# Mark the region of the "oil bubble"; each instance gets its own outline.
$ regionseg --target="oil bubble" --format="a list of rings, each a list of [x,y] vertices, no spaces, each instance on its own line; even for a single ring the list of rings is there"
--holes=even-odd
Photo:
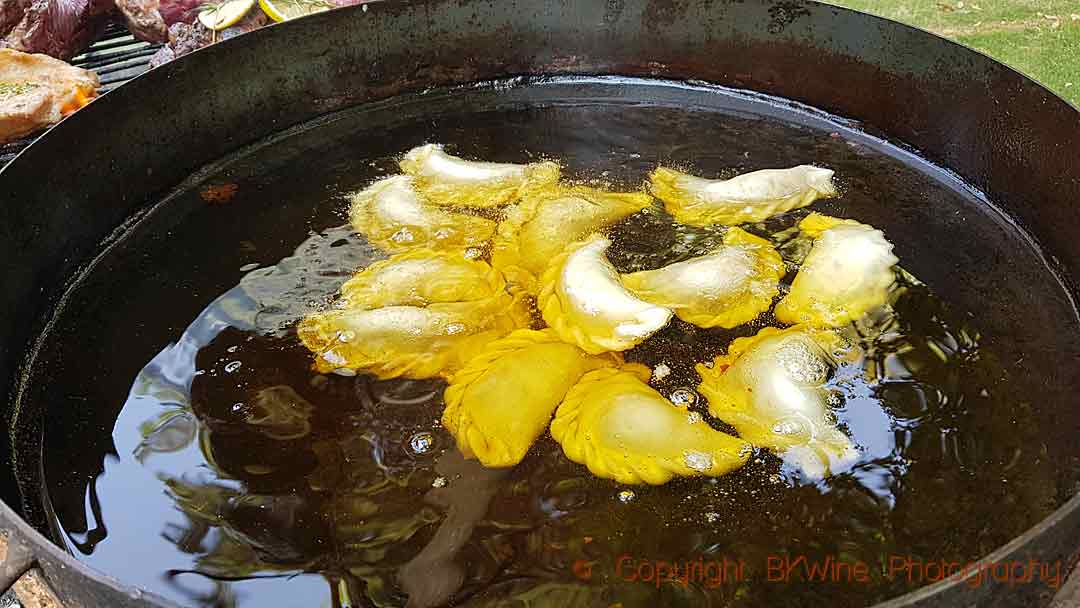
[[[408,243],[414,241],[415,239],[414,235],[405,226],[391,236],[390,239],[396,243]]]
[[[784,436],[796,435],[804,431],[803,426],[799,421],[790,419],[777,422],[771,429],[774,434]]]
[[[675,405],[684,406],[690,406],[697,402],[697,396],[696,392],[688,388],[678,388],[671,393],[670,399]]]
[[[712,467],[712,457],[708,454],[696,451],[687,451],[684,457],[684,461],[687,467],[698,472],[704,472]]]
[[[428,452],[433,448],[435,441],[433,434],[428,432],[422,432],[416,434],[411,437],[409,442],[410,448],[414,454],[424,454]]]
[[[332,364],[339,365],[343,365],[348,361],[341,355],[333,350],[329,350],[321,354],[321,356],[323,359]]]
[[[667,364],[663,363],[659,363],[653,370],[653,379],[658,381],[662,380],[671,374],[671,369]]]

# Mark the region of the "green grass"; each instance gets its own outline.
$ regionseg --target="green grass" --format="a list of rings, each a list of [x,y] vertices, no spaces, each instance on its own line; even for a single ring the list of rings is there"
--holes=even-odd
[[[918,26],[979,50],[1029,75],[1080,107],[1080,0],[829,0],[834,4],[867,12]]]

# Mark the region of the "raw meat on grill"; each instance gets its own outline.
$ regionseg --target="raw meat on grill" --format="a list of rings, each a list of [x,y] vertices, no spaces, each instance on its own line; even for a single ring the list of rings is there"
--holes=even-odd
[[[62,59],[68,59],[86,48],[100,33],[106,24],[110,13],[114,10],[113,0],[0,0],[0,33],[3,37],[0,41],[0,47],[31,53],[41,53]]]

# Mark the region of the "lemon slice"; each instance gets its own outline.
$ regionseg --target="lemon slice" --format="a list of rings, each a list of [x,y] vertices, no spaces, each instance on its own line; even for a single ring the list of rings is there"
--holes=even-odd
[[[328,10],[334,7],[328,0],[259,0],[260,6],[267,15],[275,21],[280,22]]]
[[[212,30],[221,30],[233,25],[243,18],[254,5],[256,0],[225,0],[219,4],[205,5],[198,15],[198,19],[202,25]]]

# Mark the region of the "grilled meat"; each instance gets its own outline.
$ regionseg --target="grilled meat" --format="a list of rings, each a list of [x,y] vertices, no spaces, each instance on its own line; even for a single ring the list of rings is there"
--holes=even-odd
[[[155,42],[166,42],[168,38],[168,27],[160,13],[158,0],[117,0],[116,4],[124,16],[130,31],[139,39]]]
[[[96,96],[99,83],[98,77],[92,72],[71,66],[60,60],[41,54],[29,54],[9,49],[0,49],[0,143],[12,141],[58,122],[65,116],[82,107]]]
[[[192,24],[178,23],[169,28],[168,43],[164,45],[150,58],[149,65],[152,69],[179,57],[212,43],[212,32],[196,21]]]
[[[225,40],[257,29],[272,22],[263,12],[257,8],[252,10],[236,24],[216,33],[208,29],[197,20],[192,23],[175,23],[169,29],[169,42],[159,50],[150,60],[150,67],[156,67],[218,41]]]
[[[168,43],[159,50],[150,60],[150,67],[156,67],[213,43],[255,30],[273,22],[260,8],[255,7],[242,19],[234,25],[216,33],[206,29],[195,17],[190,17],[183,22],[172,24],[168,29]],[[331,7],[335,8],[361,4],[367,0],[326,0]],[[173,5],[183,3],[178,0],[172,0]],[[191,0],[182,0],[190,4]],[[161,11],[164,11],[164,0]],[[116,0],[122,2],[131,0]]]
[[[166,24],[170,26],[177,23],[189,23],[194,20],[201,6],[208,3],[208,0],[160,0],[158,11]]]
[[[29,53],[41,53],[63,59],[69,59],[85,49],[101,32],[117,7],[125,18],[130,31],[141,40],[166,44],[152,59],[151,66],[157,66],[215,42],[257,29],[272,22],[261,9],[255,7],[238,23],[220,32],[212,33],[198,22],[197,15],[202,6],[211,0],[0,0],[0,48],[9,48]],[[342,7],[361,3],[368,0],[324,0],[331,7]]]
[[[88,46],[106,24],[109,14],[114,8],[113,0],[0,0],[0,33],[4,34],[0,42],[0,47],[31,53],[41,53],[63,59],[70,58]]]
[[[155,42],[168,42],[170,38],[169,27],[177,23],[190,24],[195,18],[198,9],[206,0],[115,0],[117,6],[124,16],[132,33],[140,39]]]
[[[0,0],[0,36],[6,36],[21,20],[25,12],[24,2],[21,0]]]

